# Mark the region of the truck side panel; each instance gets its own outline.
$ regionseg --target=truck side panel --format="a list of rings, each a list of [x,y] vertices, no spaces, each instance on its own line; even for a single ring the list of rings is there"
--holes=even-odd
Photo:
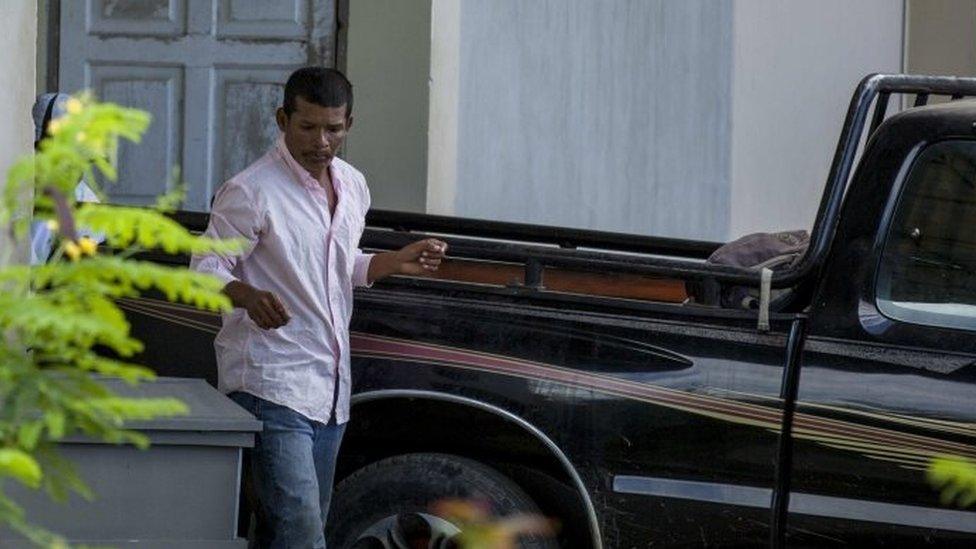
[[[653,544],[759,544],[768,539],[769,510],[780,415],[778,396],[785,336],[781,333],[762,336],[734,324],[723,325],[701,318],[667,323],[609,309],[603,313],[561,307],[524,297],[490,299],[483,296],[451,297],[379,288],[359,293],[352,330],[355,392],[371,392],[397,388],[457,394],[502,408],[536,426],[564,451],[587,486],[607,548]]]

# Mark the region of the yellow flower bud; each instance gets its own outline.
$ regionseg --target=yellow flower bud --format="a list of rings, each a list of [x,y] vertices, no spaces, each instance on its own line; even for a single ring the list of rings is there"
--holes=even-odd
[[[48,229],[52,232],[57,232],[59,229],[59,224],[57,220],[51,219],[46,221],[46,225]]]
[[[80,258],[81,254],[81,249],[76,243],[68,241],[70,242],[65,243],[64,248],[65,253],[72,261],[76,261]]]
[[[63,124],[60,119],[55,119],[50,122],[48,128],[51,135],[57,134]]]
[[[76,136],[76,141],[80,143],[84,142],[86,138],[86,136],[85,132],[79,132]]]
[[[90,256],[95,255],[98,245],[96,241],[88,237],[81,237],[78,242],[78,246],[83,253]]]
[[[83,105],[81,101],[76,98],[72,97],[67,100],[65,107],[67,112],[72,115],[80,113],[82,111]]]

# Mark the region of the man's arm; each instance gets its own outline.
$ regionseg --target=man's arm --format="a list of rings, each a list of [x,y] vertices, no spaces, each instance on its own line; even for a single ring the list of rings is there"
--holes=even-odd
[[[399,250],[377,254],[373,256],[368,268],[367,280],[369,284],[388,276],[397,274],[414,275],[420,275],[436,271],[445,255],[448,246],[445,242],[435,239],[426,239],[412,243]]]
[[[262,329],[278,328],[288,322],[290,315],[278,297],[271,292],[260,290],[237,279],[232,272],[237,262],[246,258],[258,243],[263,229],[261,222],[263,217],[256,207],[254,199],[243,187],[232,180],[222,186],[214,199],[209,223],[204,235],[213,238],[233,238],[245,242],[243,252],[238,256],[211,254],[191,257],[190,269],[213,275],[225,282],[222,292],[230,298],[234,307],[244,308],[251,319]]]

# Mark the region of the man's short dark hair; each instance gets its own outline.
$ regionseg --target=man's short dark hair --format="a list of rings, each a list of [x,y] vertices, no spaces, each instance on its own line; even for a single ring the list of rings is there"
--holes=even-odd
[[[353,99],[352,85],[342,72],[332,68],[316,67],[304,67],[293,72],[285,85],[283,107],[285,114],[290,116],[296,110],[296,98],[300,97],[309,102],[324,107],[339,107],[346,104],[346,118],[350,117],[352,113]]]

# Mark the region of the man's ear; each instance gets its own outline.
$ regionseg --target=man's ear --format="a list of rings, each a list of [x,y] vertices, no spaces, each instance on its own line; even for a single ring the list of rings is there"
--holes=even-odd
[[[283,108],[279,107],[276,112],[276,119],[277,125],[280,131],[285,132],[287,127],[288,117]]]
[[[348,118],[347,116],[346,125],[346,131],[347,131],[352,128],[353,122],[353,117],[351,114]]]

